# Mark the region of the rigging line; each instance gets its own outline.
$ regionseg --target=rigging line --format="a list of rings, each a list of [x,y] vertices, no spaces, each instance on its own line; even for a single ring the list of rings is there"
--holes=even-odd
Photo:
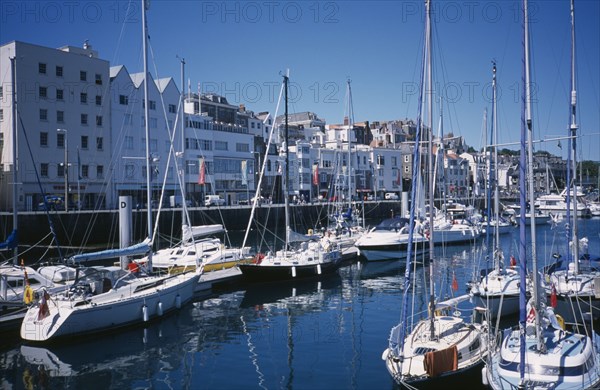
[[[42,199],[46,200],[46,194],[41,183],[38,171],[30,144],[28,136],[21,116],[19,115],[17,109],[17,115],[28,149],[34,171],[39,188],[42,195]],[[62,253],[57,237],[54,225],[47,206],[44,200],[44,210],[49,224],[50,230],[56,243],[57,250],[59,254],[61,261],[65,260]],[[65,198],[65,202],[67,201]]]

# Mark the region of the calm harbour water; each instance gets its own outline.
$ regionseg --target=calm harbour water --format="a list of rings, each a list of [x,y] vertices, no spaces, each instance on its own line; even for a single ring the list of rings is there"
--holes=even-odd
[[[338,273],[320,281],[264,285],[234,286],[205,297],[198,297],[180,311],[145,326],[126,329],[118,332],[64,341],[60,344],[47,346],[28,345],[20,342],[17,335],[3,335],[0,344],[0,389],[38,388],[119,389],[129,388],[186,389],[378,389],[395,387],[381,359],[391,327],[397,324],[400,317],[404,260],[376,263],[354,263],[341,268]],[[455,276],[461,287],[456,294],[463,294],[466,281],[471,279],[483,238],[475,246],[465,245],[448,247],[436,253],[435,268],[436,292],[445,298],[451,296],[452,281]],[[552,252],[565,252],[563,226],[553,230],[548,226],[538,226],[538,252],[541,267]],[[590,237],[590,253],[600,253],[600,219],[579,221],[580,236]],[[417,271],[415,310],[422,313],[428,296],[424,291],[429,270],[420,267]],[[502,245],[507,261],[511,254],[516,254],[518,231],[516,227],[512,234],[502,236]],[[478,388],[480,377],[465,378],[465,388]]]

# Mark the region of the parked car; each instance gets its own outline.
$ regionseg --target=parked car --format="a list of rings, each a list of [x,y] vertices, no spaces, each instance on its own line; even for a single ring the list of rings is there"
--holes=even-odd
[[[212,205],[221,206],[225,204],[225,200],[218,195],[207,195],[205,196],[204,205],[207,207],[214,206]]]
[[[398,194],[394,193],[386,193],[385,195],[385,199],[388,200],[398,200],[399,198]]]

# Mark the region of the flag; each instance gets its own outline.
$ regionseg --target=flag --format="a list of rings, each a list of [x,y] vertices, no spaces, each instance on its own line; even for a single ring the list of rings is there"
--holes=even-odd
[[[199,163],[200,167],[199,174],[198,184],[204,185],[205,183],[205,163],[204,158],[200,158]]]
[[[248,183],[248,174],[247,169],[248,163],[247,165],[247,160],[243,160],[242,159],[241,164],[242,185],[247,185]]]
[[[531,308],[527,317],[527,322],[533,322],[535,319],[535,309],[532,305]]]
[[[318,164],[314,164],[316,165],[313,165],[313,179],[312,181],[313,185],[318,186],[319,184],[319,179]]]
[[[40,321],[50,315],[49,307],[48,304],[48,300],[50,297],[46,290],[44,289],[40,300],[38,316],[37,320]]]
[[[452,290],[456,292],[457,290],[458,292],[459,285],[458,287],[458,282],[456,278],[455,274],[453,274],[452,289]]]
[[[556,289],[554,284],[553,283],[552,287],[550,299],[550,303],[553,308],[556,308],[557,304],[557,294]]]

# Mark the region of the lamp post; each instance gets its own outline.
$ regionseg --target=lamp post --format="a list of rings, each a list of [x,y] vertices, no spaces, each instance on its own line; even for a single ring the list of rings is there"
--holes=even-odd
[[[69,212],[68,211],[68,191],[69,187],[68,176],[68,134],[67,129],[62,129],[57,129],[57,133],[64,133],[64,138],[63,142],[64,150],[64,172],[65,188],[65,197],[64,201],[65,205],[65,211]]]

